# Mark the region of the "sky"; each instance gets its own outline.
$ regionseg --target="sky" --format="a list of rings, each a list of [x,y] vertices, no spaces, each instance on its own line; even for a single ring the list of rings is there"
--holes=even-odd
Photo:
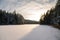
[[[0,0],[0,9],[5,10],[10,12],[14,12],[12,11],[16,10],[16,12],[22,14],[23,15],[25,19],[35,20],[38,21],[40,19],[41,15],[42,14],[51,8],[55,6],[57,0]]]

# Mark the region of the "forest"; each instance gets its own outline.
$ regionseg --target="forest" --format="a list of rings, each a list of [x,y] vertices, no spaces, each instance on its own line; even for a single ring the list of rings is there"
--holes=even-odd
[[[0,10],[0,25],[4,25],[17,24],[23,24],[24,20],[23,16],[21,14],[17,14],[15,10],[13,13],[11,13],[4,11]]]
[[[60,28],[60,0],[58,0],[55,7],[53,8],[52,8],[45,13],[47,14],[42,15],[41,19],[40,20],[40,24],[49,25],[53,25],[55,27]]]
[[[0,25],[14,25],[27,24],[38,24],[40,22],[30,20],[26,20],[20,13],[16,13],[16,11],[13,11],[13,13],[4,11],[0,9]]]

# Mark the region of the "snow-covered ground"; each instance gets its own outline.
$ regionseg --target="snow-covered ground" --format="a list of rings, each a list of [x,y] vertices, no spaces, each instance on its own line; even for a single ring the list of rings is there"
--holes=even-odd
[[[34,25],[30,24],[28,25],[8,25],[0,26],[0,40],[60,40],[60,30],[57,29],[52,27],[53,26],[41,25]]]

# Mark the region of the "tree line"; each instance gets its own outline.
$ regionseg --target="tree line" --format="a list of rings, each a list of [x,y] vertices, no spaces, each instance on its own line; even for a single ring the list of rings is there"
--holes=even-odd
[[[20,13],[16,13],[16,11],[10,12],[6,12],[4,9],[4,11],[0,9],[0,25],[14,25],[27,24],[39,24],[39,22],[30,20],[24,19],[24,18]]]
[[[45,13],[47,14],[42,15],[41,19],[40,20],[40,24],[49,25],[53,25],[55,27],[60,29],[60,0],[58,0],[55,7],[53,8],[52,8]]]
[[[4,25],[15,24],[23,24],[24,23],[24,19],[22,15],[21,14],[17,14],[15,10],[13,13],[12,13],[4,11],[0,9],[0,25]]]

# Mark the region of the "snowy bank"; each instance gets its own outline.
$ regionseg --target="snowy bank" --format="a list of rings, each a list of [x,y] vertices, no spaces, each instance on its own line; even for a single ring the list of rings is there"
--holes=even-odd
[[[57,29],[52,27],[52,26],[41,25],[32,30],[29,34],[25,36],[21,39],[19,40],[60,40],[60,30]]]
[[[8,25],[0,26],[0,40],[60,40],[60,30],[57,29],[52,27],[53,26],[42,25],[38,25],[34,24],[36,25],[31,24],[27,25],[29,24],[25,25]]]

